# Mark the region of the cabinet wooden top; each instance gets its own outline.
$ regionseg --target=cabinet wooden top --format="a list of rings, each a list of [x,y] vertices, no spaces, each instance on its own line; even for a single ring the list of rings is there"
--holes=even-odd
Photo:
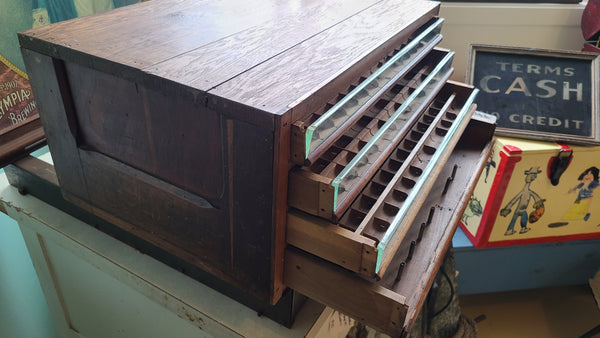
[[[58,23],[26,31],[20,34],[21,47],[64,60],[76,63],[137,82],[158,84],[162,87],[179,84],[197,94],[207,95],[207,102],[222,106],[237,104],[272,114],[283,114],[336,77],[393,40],[398,35],[415,29],[421,23],[437,14],[438,3],[426,0],[219,0],[154,0],[120,8],[108,12]]]

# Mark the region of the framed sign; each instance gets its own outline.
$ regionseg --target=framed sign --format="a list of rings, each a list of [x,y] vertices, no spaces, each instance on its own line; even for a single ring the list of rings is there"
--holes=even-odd
[[[497,134],[502,135],[583,144],[600,145],[599,77],[600,55],[590,53],[482,45],[471,45],[469,53],[469,62],[467,70],[467,82],[480,89],[476,102],[479,110],[497,116]]]

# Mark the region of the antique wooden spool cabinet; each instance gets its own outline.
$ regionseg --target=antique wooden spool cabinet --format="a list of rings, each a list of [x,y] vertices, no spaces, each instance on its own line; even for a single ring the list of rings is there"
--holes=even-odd
[[[236,1],[154,0],[105,13],[51,25],[20,33],[20,42],[64,199],[192,266],[260,303],[277,304],[289,287],[345,312],[384,332],[396,335],[408,331],[425,294],[483,160],[494,124],[473,117],[475,88],[449,81],[453,52],[437,48],[443,20],[437,18],[438,2],[413,0],[323,1]]]

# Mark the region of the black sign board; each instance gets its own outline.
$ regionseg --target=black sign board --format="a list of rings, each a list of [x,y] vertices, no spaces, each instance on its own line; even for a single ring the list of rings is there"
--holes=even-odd
[[[600,143],[598,99],[598,70],[600,55],[580,52],[556,51],[525,48],[478,45],[471,45],[467,78],[469,83],[480,89],[476,102],[479,110],[497,116],[497,134],[530,138],[596,145]]]

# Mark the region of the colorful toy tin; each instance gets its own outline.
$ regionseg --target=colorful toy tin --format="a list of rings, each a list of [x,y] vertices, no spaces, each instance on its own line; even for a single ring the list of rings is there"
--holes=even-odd
[[[559,241],[600,237],[600,201],[599,190],[600,147],[571,146],[555,143],[509,138],[497,137],[493,151],[479,180],[462,217],[461,228],[477,248]]]

